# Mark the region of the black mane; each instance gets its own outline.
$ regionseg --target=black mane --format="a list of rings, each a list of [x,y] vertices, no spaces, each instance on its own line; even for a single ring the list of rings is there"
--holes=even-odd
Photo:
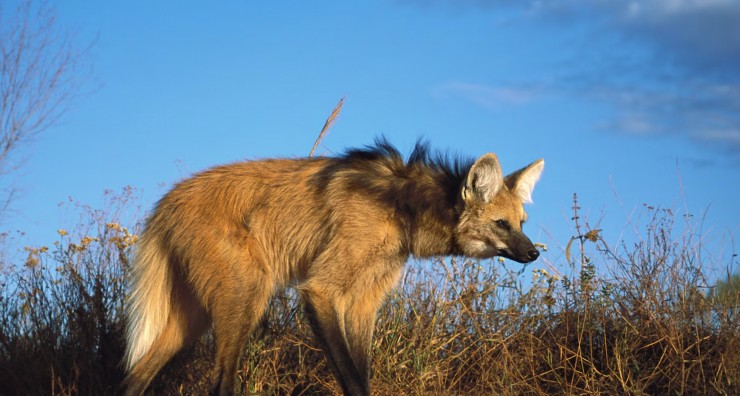
[[[355,164],[364,161],[386,161],[397,169],[401,165],[408,169],[424,169],[441,174],[450,179],[461,182],[467,174],[473,163],[474,159],[435,150],[431,149],[428,141],[421,139],[417,140],[414,148],[405,163],[399,150],[388,141],[384,136],[376,137],[374,144],[359,148],[349,149],[342,155],[338,157],[341,161]]]

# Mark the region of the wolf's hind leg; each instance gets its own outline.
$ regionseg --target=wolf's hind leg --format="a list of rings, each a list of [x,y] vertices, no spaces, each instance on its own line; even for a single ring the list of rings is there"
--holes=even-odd
[[[263,271],[250,269],[227,274],[231,278],[228,284],[222,284],[217,293],[218,297],[212,309],[215,335],[216,351],[215,364],[211,379],[211,394],[229,395],[233,394],[238,360],[249,337],[257,326],[266,309],[275,289],[275,282]]]

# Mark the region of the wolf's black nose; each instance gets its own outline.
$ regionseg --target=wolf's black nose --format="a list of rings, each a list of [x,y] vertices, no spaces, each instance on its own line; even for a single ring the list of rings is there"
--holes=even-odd
[[[527,254],[529,260],[532,261],[536,260],[539,256],[540,252],[536,249],[531,249]]]

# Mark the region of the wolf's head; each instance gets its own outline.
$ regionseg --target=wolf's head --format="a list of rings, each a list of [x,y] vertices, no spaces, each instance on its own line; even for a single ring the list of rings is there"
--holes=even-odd
[[[522,263],[533,262],[540,254],[531,241],[522,231],[522,226],[527,217],[523,207],[523,203],[531,203],[531,193],[544,167],[544,160],[540,159],[504,178],[497,156],[489,153],[477,159],[470,169],[461,187],[459,199],[463,209],[455,231],[455,237],[458,245],[464,255],[479,258],[489,258],[495,256],[502,256]]]

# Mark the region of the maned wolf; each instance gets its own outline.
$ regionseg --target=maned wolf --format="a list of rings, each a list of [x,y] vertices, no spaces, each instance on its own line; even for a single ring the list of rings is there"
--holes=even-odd
[[[407,161],[383,138],[373,146],[349,151],[337,157],[251,161],[212,168],[179,183],[158,202],[139,241],[130,280],[131,292],[127,310],[127,395],[141,395],[158,372],[180,349],[196,341],[212,323],[215,332],[216,354],[211,380],[213,393],[233,394],[238,359],[245,343],[260,320],[272,295],[278,290],[292,285],[303,299],[314,332],[321,343],[345,395],[369,395],[370,350],[376,313],[388,291],[395,285],[409,256],[461,255],[476,258],[505,257],[521,262],[533,262],[540,254],[521,229],[526,217],[522,203],[531,202],[531,193],[545,165],[541,159],[505,177],[495,154],[486,154],[474,161],[449,160],[443,155],[431,153],[426,144],[418,143]]]

